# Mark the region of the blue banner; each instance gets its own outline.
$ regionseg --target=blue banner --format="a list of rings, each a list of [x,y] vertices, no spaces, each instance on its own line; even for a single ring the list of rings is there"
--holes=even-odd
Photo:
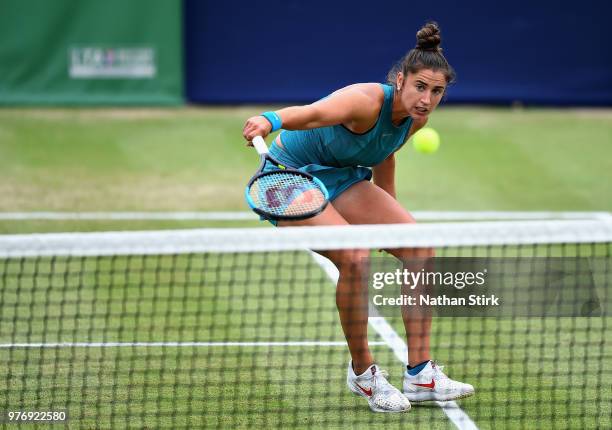
[[[505,104],[515,102],[550,105],[612,105],[612,57],[609,43],[612,39],[612,26],[607,22],[612,14],[612,3],[589,0],[564,5],[556,1],[538,1],[518,0],[500,3],[481,0],[458,2],[447,0],[425,3],[398,1],[371,2],[314,0],[308,1],[269,0],[265,2],[220,2],[185,0],[186,84],[188,101],[200,103],[232,103],[307,102],[317,99],[342,86],[356,82],[383,81],[392,65],[414,46],[416,31],[428,20],[436,20],[441,26],[444,52],[458,73],[458,81],[449,91],[448,102]]]

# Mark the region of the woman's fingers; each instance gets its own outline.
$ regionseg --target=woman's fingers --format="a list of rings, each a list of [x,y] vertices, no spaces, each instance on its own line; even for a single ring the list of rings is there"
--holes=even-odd
[[[266,137],[270,133],[272,126],[266,118],[262,116],[254,116],[247,120],[243,129],[243,137],[249,142],[248,146],[252,146],[250,143],[255,136],[259,136]]]

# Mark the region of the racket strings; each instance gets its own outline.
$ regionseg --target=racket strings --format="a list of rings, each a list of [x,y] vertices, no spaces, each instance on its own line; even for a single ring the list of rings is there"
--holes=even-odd
[[[256,207],[273,215],[292,216],[298,216],[317,211],[323,206],[326,200],[324,194],[314,181],[306,177],[287,172],[279,172],[263,176],[254,181],[250,188],[249,192],[250,196]]]

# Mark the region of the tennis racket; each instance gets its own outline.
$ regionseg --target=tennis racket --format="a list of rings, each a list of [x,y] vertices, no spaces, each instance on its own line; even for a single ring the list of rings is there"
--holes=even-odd
[[[323,183],[318,179],[304,172],[287,168],[269,155],[267,145],[262,137],[256,136],[253,140],[253,144],[260,156],[261,163],[257,171],[247,184],[245,192],[245,198],[252,210],[264,218],[272,220],[298,220],[310,218],[322,212],[328,203],[329,195]],[[263,172],[267,163],[270,163],[278,169]]]

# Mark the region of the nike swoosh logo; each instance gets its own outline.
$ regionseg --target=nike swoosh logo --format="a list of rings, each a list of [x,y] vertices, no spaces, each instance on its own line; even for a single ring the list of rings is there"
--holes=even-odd
[[[365,394],[369,397],[373,396],[372,395],[372,390],[371,388],[367,389],[364,388],[359,385],[360,384],[355,383],[356,386]]]
[[[414,383],[412,384],[414,385],[431,389],[434,389],[435,385],[435,382],[433,378],[430,383],[426,384],[422,384]]]

